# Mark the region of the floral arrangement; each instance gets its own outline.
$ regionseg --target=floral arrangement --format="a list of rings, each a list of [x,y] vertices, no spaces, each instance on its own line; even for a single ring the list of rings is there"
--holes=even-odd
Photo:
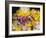
[[[40,28],[40,11],[39,10],[35,10],[35,9],[30,10],[30,8],[22,8],[22,7],[16,11],[17,12],[13,14],[12,17],[12,30],[15,31],[28,31],[35,30],[39,30]]]

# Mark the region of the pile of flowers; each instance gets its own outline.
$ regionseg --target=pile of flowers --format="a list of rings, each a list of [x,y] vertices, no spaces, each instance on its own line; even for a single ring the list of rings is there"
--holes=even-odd
[[[39,28],[40,24],[40,11],[38,10],[33,10],[35,9],[30,10],[30,9],[25,11],[24,13],[20,8],[19,10],[15,11],[17,12],[13,14],[12,19],[12,30],[15,31],[30,31],[36,29],[41,29]]]

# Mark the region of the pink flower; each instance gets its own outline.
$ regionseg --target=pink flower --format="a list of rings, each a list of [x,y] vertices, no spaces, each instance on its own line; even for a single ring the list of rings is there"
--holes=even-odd
[[[23,30],[24,32],[26,29],[27,28],[23,25],[21,26]]]

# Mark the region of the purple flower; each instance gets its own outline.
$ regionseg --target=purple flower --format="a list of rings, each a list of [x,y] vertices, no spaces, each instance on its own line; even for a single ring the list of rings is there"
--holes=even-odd
[[[26,26],[23,25],[21,26],[23,31],[27,30],[26,29]]]

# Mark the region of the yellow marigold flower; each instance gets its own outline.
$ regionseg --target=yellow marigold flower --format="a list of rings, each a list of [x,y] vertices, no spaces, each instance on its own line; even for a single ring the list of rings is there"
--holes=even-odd
[[[26,16],[30,15],[30,10],[25,11],[27,12],[22,12],[20,9],[16,11],[17,15],[20,16]]]
[[[34,18],[37,22],[39,18],[40,20],[40,12],[37,11],[36,13],[32,13],[33,18]]]
[[[31,22],[27,23],[24,25],[28,27],[32,26],[32,23]]]
[[[21,28],[20,27],[16,27],[17,32],[18,31],[21,31]]]
[[[21,10],[17,10],[16,12],[18,16],[24,16],[24,15]]]

